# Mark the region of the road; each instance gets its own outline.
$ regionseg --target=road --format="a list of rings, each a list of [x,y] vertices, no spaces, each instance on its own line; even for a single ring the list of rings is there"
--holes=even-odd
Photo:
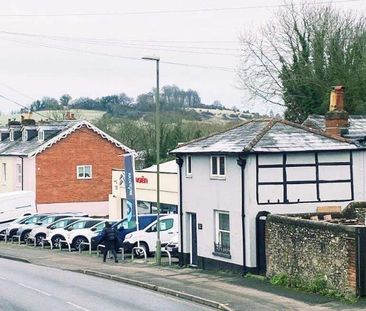
[[[108,311],[118,310],[129,311],[161,311],[165,310],[174,311],[208,311],[212,309],[139,288],[113,281],[71,272],[4,259],[0,259],[0,311],[41,311],[45,310],[56,311],[95,311],[99,310]]]

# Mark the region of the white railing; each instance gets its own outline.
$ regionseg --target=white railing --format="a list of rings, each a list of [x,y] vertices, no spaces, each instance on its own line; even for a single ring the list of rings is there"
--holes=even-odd
[[[59,240],[59,250],[62,251],[62,244],[66,244],[68,247],[69,252],[71,252],[71,244],[69,243],[65,240]]]
[[[137,246],[135,247],[133,247],[131,253],[131,258],[133,262],[134,260],[134,256],[135,250],[139,250],[142,251],[143,255],[144,253],[144,261],[147,262],[147,254],[145,248]]]

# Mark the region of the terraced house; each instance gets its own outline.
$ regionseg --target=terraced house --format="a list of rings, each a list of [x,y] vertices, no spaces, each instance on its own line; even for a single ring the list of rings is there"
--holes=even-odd
[[[83,120],[73,120],[42,122],[37,124],[34,120],[23,118],[21,122],[17,121],[9,121],[7,126],[0,129],[0,192],[7,192],[21,190],[30,190],[35,192],[37,208],[39,212],[69,212],[73,211],[84,212],[94,215],[108,215],[108,196],[111,191],[112,168],[122,169],[123,163],[121,155],[131,150],[87,121]]]
[[[355,145],[340,137],[332,137],[322,132],[282,120],[271,119],[249,121],[231,130],[182,145],[171,152],[177,156],[177,161],[180,166],[180,207],[182,219],[181,242],[182,259],[187,263],[205,268],[214,267],[244,271],[259,271],[265,267],[264,226],[262,220],[269,212],[274,214],[316,212],[319,207],[330,206],[344,207],[352,200],[366,200],[364,171],[360,169],[366,164],[365,152]]]

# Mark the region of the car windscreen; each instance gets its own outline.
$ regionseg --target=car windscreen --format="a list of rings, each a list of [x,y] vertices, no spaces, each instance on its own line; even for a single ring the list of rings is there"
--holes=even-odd
[[[118,230],[122,230],[122,229],[126,230],[128,229],[132,229],[136,228],[136,222],[134,221],[129,221],[126,219],[117,224],[116,229]]]
[[[20,224],[24,224],[31,216],[26,216],[28,217],[23,217],[21,218],[16,220],[15,222]]]
[[[70,219],[66,218],[68,219],[62,219],[56,222],[49,226],[48,227],[49,229],[52,225],[53,228],[63,228],[72,223],[78,220],[79,219]]]
[[[34,224],[38,222],[41,222],[39,221],[46,217],[45,215],[36,215],[34,216],[33,216],[27,219],[24,223],[27,224]]]
[[[46,225],[51,223],[55,221],[56,220],[56,216],[50,216],[43,218],[41,222],[42,222],[42,224]]]
[[[84,228],[90,228],[97,224],[101,222],[100,220],[89,220],[91,221],[87,221]]]

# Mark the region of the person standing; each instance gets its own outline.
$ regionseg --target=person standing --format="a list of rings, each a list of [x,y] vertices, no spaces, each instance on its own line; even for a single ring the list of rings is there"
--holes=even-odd
[[[110,251],[111,251],[114,257],[116,263],[118,262],[116,250],[115,246],[117,241],[118,241],[118,235],[117,231],[113,228],[109,222],[106,222],[105,227],[102,232],[102,243],[103,241],[105,246],[104,251],[103,258],[103,262],[106,262],[106,258],[109,250]]]

